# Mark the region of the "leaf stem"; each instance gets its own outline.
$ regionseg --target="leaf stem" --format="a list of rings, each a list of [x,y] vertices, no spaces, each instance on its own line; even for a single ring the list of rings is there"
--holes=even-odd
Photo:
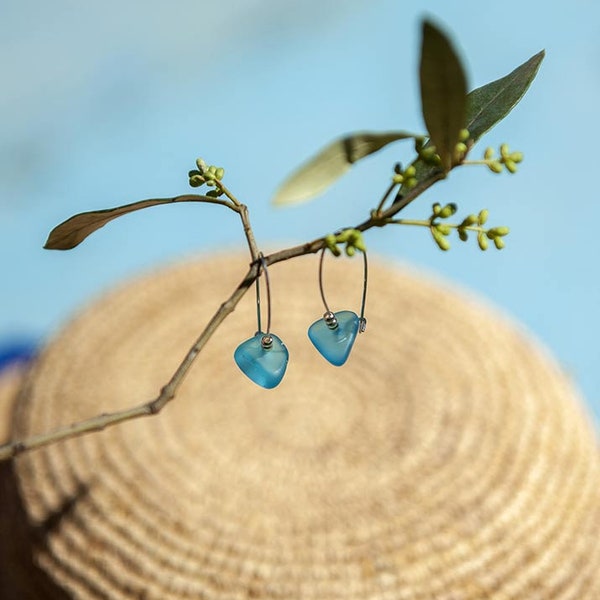
[[[431,220],[425,220],[403,219],[389,219],[386,223],[393,224],[405,225],[418,226],[431,227],[432,223]]]
[[[493,160],[483,159],[478,159],[474,160],[468,159],[470,160],[463,160],[461,164],[464,165],[482,165],[489,166],[491,162],[496,162],[499,160],[497,159]]]
[[[384,194],[377,207],[375,210],[375,212],[378,216],[382,211],[385,203],[391,194],[398,184],[392,181],[391,183]]]
[[[435,227],[436,223],[432,219],[426,220],[402,219],[389,219],[385,223],[401,225],[418,226],[430,228]],[[464,226],[460,224],[444,223],[445,226],[454,229],[481,233],[485,233],[486,229],[478,225],[466,225]]]

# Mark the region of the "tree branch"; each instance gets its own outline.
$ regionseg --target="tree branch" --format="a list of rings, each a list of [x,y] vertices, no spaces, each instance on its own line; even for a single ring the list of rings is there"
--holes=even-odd
[[[187,353],[167,384],[163,387],[157,397],[143,404],[129,409],[106,413],[65,426],[46,433],[32,436],[23,440],[11,442],[0,446],[0,461],[15,457],[25,452],[88,433],[101,431],[111,426],[131,420],[157,414],[174,398],[187,373],[206,344],[227,316],[233,312],[239,302],[258,277],[259,271],[259,252],[250,222],[247,206],[236,201],[227,193],[232,202],[218,202],[239,213],[252,260],[248,271],[227,300],[222,303]],[[386,210],[374,211],[370,218],[354,228],[364,232],[374,227],[380,227],[437,181],[446,177],[442,172],[435,172],[428,178],[418,184],[403,197],[395,202]],[[319,238],[310,242],[278,251],[264,257],[266,264],[270,265],[304,255],[318,252],[325,247],[325,238]],[[181,201],[184,197],[179,197],[170,201]]]

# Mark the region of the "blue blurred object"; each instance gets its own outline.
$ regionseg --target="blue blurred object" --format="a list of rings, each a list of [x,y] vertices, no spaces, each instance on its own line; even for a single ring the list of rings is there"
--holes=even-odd
[[[37,353],[38,345],[30,340],[24,339],[16,339],[14,340],[0,342],[0,374],[10,366],[19,365],[26,365],[34,359]]]

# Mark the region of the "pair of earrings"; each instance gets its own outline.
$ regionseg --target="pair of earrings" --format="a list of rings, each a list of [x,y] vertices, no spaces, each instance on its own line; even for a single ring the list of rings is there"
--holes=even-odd
[[[261,321],[260,292],[260,270],[256,282],[256,297],[258,330],[256,334],[238,346],[234,353],[234,360],[243,373],[258,385],[268,389],[276,387],[284,377],[290,353],[279,337],[271,333],[271,311],[270,284],[265,257],[261,253],[260,258],[260,269],[264,272],[267,292],[267,325],[266,332],[262,332]],[[319,263],[319,288],[325,311],[323,317],[312,324],[308,330],[308,336],[319,353],[334,366],[341,366],[346,362],[358,333],[364,332],[366,328],[366,319],[364,315],[366,300],[368,269],[366,253],[363,251],[363,287],[360,317],[352,311],[346,310],[333,313],[330,309],[324,294],[322,273],[325,250],[323,248]]]

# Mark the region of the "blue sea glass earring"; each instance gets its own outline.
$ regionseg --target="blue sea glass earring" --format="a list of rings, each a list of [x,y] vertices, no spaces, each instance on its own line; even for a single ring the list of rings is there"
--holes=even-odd
[[[234,352],[234,360],[243,373],[255,383],[260,386],[269,389],[276,387],[282,379],[285,373],[289,356],[288,350],[279,337],[270,332],[271,322],[271,310],[270,287],[266,261],[261,252],[259,259],[260,263],[259,272],[256,281],[256,297],[258,330],[254,336],[239,345]],[[260,290],[259,282],[261,269],[265,276],[267,296],[267,325],[266,332],[262,332],[261,323]]]
[[[325,310],[323,317],[311,325],[308,330],[308,337],[322,356],[332,364],[336,366],[342,366],[347,360],[358,333],[366,331],[366,321],[364,314],[366,301],[367,281],[368,270],[366,253],[363,252],[364,265],[363,272],[363,289],[360,318],[354,311],[345,310],[334,313],[330,309],[324,295],[322,274],[325,249],[323,249],[320,257],[319,268],[319,287]]]

